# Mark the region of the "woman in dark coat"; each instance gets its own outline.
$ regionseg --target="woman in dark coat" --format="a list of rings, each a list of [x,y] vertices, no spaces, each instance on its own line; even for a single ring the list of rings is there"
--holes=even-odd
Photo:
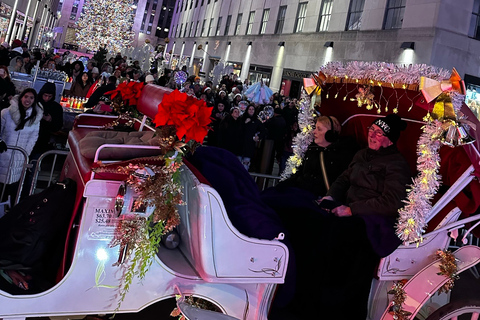
[[[211,129],[208,133],[207,141],[209,146],[218,146],[218,142],[219,128],[221,122],[228,114],[225,109],[225,107],[222,103],[218,103],[213,109],[212,112],[212,116],[211,114],[212,121],[210,125]]]
[[[69,92],[69,95],[76,97],[85,97],[88,93],[90,88],[93,84],[93,80],[90,75],[86,72],[82,72],[77,78],[75,82],[72,86]]]
[[[48,82],[43,85],[38,94],[39,105],[43,108],[44,114],[40,124],[39,136],[32,152],[32,157],[35,158],[35,155],[39,155],[53,148],[49,144],[51,134],[60,130],[63,125],[63,110],[59,103],[55,101],[56,91],[55,83]]]
[[[282,181],[273,188],[268,189],[262,192],[262,198],[267,204],[275,209],[287,222],[290,218],[292,208],[308,208],[315,211],[317,207],[314,201],[320,197],[325,196],[330,186],[335,180],[348,166],[355,153],[358,149],[354,141],[349,137],[340,137],[341,126],[338,120],[334,117],[321,116],[317,118],[314,132],[314,140],[305,153],[301,165],[297,168],[296,172],[287,179]],[[325,168],[326,177],[321,167],[322,158]]]
[[[241,157],[241,161],[246,170],[248,171],[256,150],[256,145],[259,141],[263,139],[265,135],[265,129],[263,123],[257,118],[256,114],[255,105],[249,105],[241,118],[243,129],[242,150]]]
[[[16,93],[16,89],[14,84],[12,81],[7,67],[2,65],[1,67],[0,65],[0,77],[5,80],[1,83],[5,86],[6,93],[5,91],[5,95],[3,98],[0,102],[0,110],[6,108],[10,105],[10,100]]]
[[[238,157],[240,157],[242,150],[242,125],[240,117],[240,108],[232,108],[229,115],[226,116],[221,122],[219,126],[218,143],[219,147],[230,151]]]

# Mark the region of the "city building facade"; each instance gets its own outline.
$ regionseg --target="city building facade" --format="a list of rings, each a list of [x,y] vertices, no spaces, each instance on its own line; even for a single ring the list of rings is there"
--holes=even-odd
[[[301,91],[303,78],[308,76],[322,65],[330,61],[381,61],[404,64],[419,63],[450,69],[454,67],[474,84],[480,77],[480,58],[478,54],[480,47],[480,0],[474,0],[349,0],[177,0],[169,36],[170,41],[167,50],[171,52],[176,63],[186,65],[193,73],[209,74],[218,62],[227,62],[242,80],[258,81],[263,78],[274,91],[280,91],[288,96],[298,97]]]
[[[54,27],[57,22],[56,10],[59,0],[2,0],[0,3],[0,43],[5,41],[10,44],[14,39],[19,39],[26,43],[31,47],[49,44],[54,35]]]
[[[152,45],[164,44],[164,40],[168,35],[173,15],[173,11],[176,0],[133,0],[134,20],[132,29],[135,33],[134,41],[131,45],[135,47],[143,45],[148,38]],[[80,18],[84,4],[89,0],[59,0],[57,11],[59,17],[57,30],[59,31],[56,35],[55,42],[55,46],[61,48],[77,50],[79,49],[75,39],[75,23]]]

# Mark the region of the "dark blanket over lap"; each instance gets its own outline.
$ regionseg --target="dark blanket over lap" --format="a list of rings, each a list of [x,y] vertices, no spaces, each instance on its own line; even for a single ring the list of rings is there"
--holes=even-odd
[[[201,147],[188,159],[211,184],[214,189],[218,192],[222,199],[229,218],[233,225],[244,235],[255,238],[272,240],[280,233],[286,231],[274,210],[261,201],[258,188],[253,179],[243,167],[237,157],[230,152],[223,149],[212,147]]]

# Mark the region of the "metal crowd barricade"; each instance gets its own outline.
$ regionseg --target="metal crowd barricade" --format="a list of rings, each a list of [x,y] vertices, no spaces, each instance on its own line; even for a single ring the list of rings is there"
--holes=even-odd
[[[42,161],[49,156],[53,155],[53,161],[50,169],[45,171],[49,172],[48,173],[47,186],[48,188],[54,179],[55,170],[59,156],[67,156],[69,152],[61,150],[51,150],[44,153],[40,156],[36,162],[32,180],[29,191],[29,195],[34,194],[37,188],[37,184],[40,172],[42,168]],[[62,164],[63,166],[63,161]]]
[[[12,206],[16,205],[19,201],[21,194],[25,177],[26,171],[29,167],[29,157],[27,153],[23,148],[15,146],[7,146],[7,151],[12,149],[12,155],[10,159],[9,168],[8,173],[7,171],[6,181],[9,181],[12,170],[12,165],[14,161],[15,150],[19,152],[24,156],[24,162],[22,166],[22,170],[20,178],[17,192],[15,199],[13,199],[13,203],[9,203]],[[7,184],[4,182],[0,195],[0,200],[3,199],[5,192]]]
[[[280,176],[257,173],[255,173],[251,172],[250,174],[253,178],[260,190],[261,191],[265,190],[266,188],[275,186],[279,181],[281,177]]]

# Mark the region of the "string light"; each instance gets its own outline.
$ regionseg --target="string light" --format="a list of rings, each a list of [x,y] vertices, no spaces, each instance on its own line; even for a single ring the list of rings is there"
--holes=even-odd
[[[105,0],[101,1],[89,0],[84,5],[82,14],[76,25],[76,40],[80,47],[86,48],[90,50],[97,50],[104,47],[110,52],[119,52],[123,49],[131,44],[134,38],[134,32],[132,29],[134,20],[133,9],[133,0]]]

